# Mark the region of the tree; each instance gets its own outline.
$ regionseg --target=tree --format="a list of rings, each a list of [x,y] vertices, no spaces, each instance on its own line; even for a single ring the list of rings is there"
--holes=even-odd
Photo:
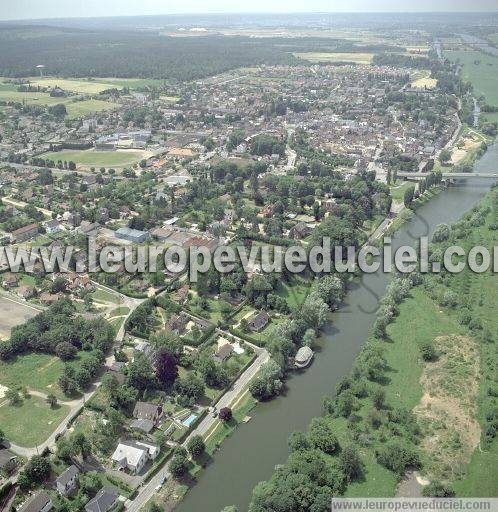
[[[77,349],[71,343],[67,342],[62,342],[57,345],[55,351],[56,355],[63,361],[67,361],[71,360],[75,358],[77,354]]]
[[[306,450],[310,449],[310,443],[307,437],[304,433],[300,432],[293,432],[289,437],[288,441],[288,445],[291,452],[299,450]]]
[[[388,442],[377,451],[376,456],[378,463],[402,477],[405,473],[407,468],[412,467],[417,469],[420,465],[420,459],[418,453],[415,448],[409,445],[405,442],[401,440],[393,440]]]
[[[282,380],[283,375],[281,367],[274,361],[270,360],[269,362],[262,365],[258,376],[252,380],[249,386],[249,389],[252,395],[259,400],[267,400],[279,394],[283,388],[283,384]]]
[[[455,493],[453,489],[449,486],[438,482],[432,482],[423,488],[422,492],[423,496],[428,497],[440,498],[445,497],[454,497]]]
[[[51,408],[55,408],[57,406],[58,400],[57,402],[57,397],[52,393],[48,395],[46,399],[47,403],[49,404]]]
[[[151,364],[147,357],[140,352],[128,366],[127,370],[127,383],[142,393],[148,388],[152,387],[154,372]]]
[[[448,163],[451,158],[452,155],[450,150],[448,149],[444,149],[440,152],[439,159],[439,160],[443,165]]]
[[[424,361],[429,362],[435,361],[437,358],[437,353],[432,343],[427,341],[420,344],[420,347],[419,347],[421,355]]]
[[[20,396],[19,390],[15,389],[8,389],[5,393],[5,397],[8,401],[11,406],[15,406],[21,403],[22,401],[21,394]]]
[[[385,404],[386,395],[385,390],[379,387],[373,391],[372,396],[372,400],[375,407],[375,408],[379,410],[383,408]]]
[[[313,418],[310,428],[308,437],[312,446],[319,449],[325,453],[332,454],[337,450],[339,446],[337,438],[333,432],[327,419],[325,418]]]
[[[439,243],[447,240],[450,236],[451,232],[450,227],[446,224],[439,224],[435,229],[434,234],[433,232],[432,242],[437,243]]]
[[[164,507],[154,502],[153,502],[149,504],[148,508],[148,512],[164,512]]]
[[[187,445],[188,452],[190,453],[193,458],[198,458],[204,453],[205,449],[205,444],[202,437],[197,435],[190,439]]]
[[[232,411],[230,408],[226,407],[223,408],[219,410],[219,417],[222,421],[227,422],[229,422],[232,418]]]
[[[33,484],[39,484],[41,483],[50,476],[51,468],[49,460],[39,455],[35,455],[29,460],[24,469],[22,473],[24,477],[22,481],[23,487],[28,487]],[[21,485],[21,481],[17,483]]]
[[[178,372],[177,361],[176,356],[172,354],[166,349],[161,349],[158,353],[155,364],[156,370],[156,376],[158,380],[162,385],[166,387],[170,387],[174,383],[178,376]]]
[[[328,306],[320,296],[318,293],[312,292],[306,299],[304,303],[296,313],[294,318],[302,320],[305,323],[306,327],[318,330],[325,324],[329,310]]]
[[[415,188],[414,186],[410,186],[405,190],[404,197],[404,204],[407,208],[408,207],[410,206],[413,200],[415,193]]]
[[[170,471],[174,478],[178,479],[185,475],[187,471],[188,467],[188,462],[185,456],[180,454],[176,454],[172,459],[169,466]]]
[[[363,463],[356,448],[352,445],[347,445],[341,452],[339,456],[339,466],[346,476],[349,481],[357,479],[362,475],[363,471]]]

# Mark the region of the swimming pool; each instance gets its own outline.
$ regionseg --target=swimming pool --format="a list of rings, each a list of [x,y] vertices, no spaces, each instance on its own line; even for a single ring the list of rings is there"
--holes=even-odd
[[[187,427],[190,427],[195,420],[196,420],[197,416],[198,415],[192,414],[181,423]]]

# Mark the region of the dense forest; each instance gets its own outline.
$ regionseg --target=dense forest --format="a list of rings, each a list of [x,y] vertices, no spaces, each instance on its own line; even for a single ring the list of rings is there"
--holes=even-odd
[[[155,78],[159,79],[186,80],[198,79],[239,67],[258,65],[296,64],[307,65],[305,62],[294,57],[293,52],[346,52],[369,51],[373,52],[398,51],[402,49],[384,45],[373,45],[359,48],[350,42],[332,38],[254,38],[238,36],[234,37],[215,35],[207,35],[196,37],[177,37],[165,36],[153,31],[147,32],[117,30],[111,31],[73,29],[37,26],[29,27],[11,26],[3,29],[0,38],[3,50],[0,55],[0,75],[12,77],[32,76],[37,73],[36,65],[44,64],[49,75],[85,77]]]

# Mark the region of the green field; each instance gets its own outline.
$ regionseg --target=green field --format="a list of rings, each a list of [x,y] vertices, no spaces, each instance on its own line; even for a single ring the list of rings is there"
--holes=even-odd
[[[58,379],[62,373],[64,364],[59,358],[51,355],[38,353],[33,353],[16,357],[15,360],[7,362],[0,362],[0,384],[12,388],[18,386],[23,386],[47,394],[53,393],[61,397],[63,396],[57,384]]]
[[[119,106],[115,103],[95,99],[84,100],[80,101],[77,97],[65,97],[59,98],[50,96],[49,93],[37,92],[18,92],[15,87],[8,84],[2,84],[0,87],[0,101],[20,103],[24,103],[30,105],[51,106],[57,104],[65,104],[70,119],[81,117],[103,111],[115,109]]]
[[[484,95],[488,103],[498,107],[498,58],[478,51],[447,51],[444,55],[453,61],[458,61],[463,65],[462,76],[464,80],[469,81],[473,84],[476,95]]]
[[[97,94],[112,87],[109,83],[105,83],[94,80],[74,79],[70,79],[47,77],[41,78],[31,78],[30,83],[35,86],[46,87],[59,87],[64,90],[84,94]]]
[[[366,65],[371,64],[374,54],[370,53],[347,53],[315,52],[307,52],[303,53],[296,53],[294,54],[297,58],[309,61],[315,63],[332,63],[345,62],[357,64],[364,64]]]
[[[0,424],[6,438],[10,441],[24,447],[34,447],[44,442],[67,415],[69,412],[69,407],[62,405],[52,408],[43,399],[33,396],[25,398],[21,404],[17,406],[12,406],[5,403],[0,406]]]
[[[71,161],[75,162],[77,166],[88,167],[123,167],[135,164],[144,158],[145,153],[141,151],[128,150],[112,151],[81,150],[83,151],[72,151],[50,152],[40,155],[41,158],[50,159],[56,162],[59,160],[66,161]]]
[[[115,103],[94,99],[79,101],[74,101],[66,103],[66,107],[68,114],[68,119],[75,119],[81,117],[83,117],[108,110],[116,109],[119,105]]]
[[[287,283],[283,282],[279,283],[277,290],[277,295],[285,299],[290,308],[293,309],[300,307],[304,302],[309,292],[310,284],[301,279],[297,278],[291,283]]]

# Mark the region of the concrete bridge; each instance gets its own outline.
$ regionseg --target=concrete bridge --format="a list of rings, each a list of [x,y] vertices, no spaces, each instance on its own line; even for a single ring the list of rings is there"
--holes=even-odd
[[[443,180],[462,179],[491,179],[498,180],[498,173],[454,173],[449,172],[445,173],[441,173]],[[419,180],[420,179],[425,178],[431,173],[413,172],[398,172],[397,175],[398,178]]]

